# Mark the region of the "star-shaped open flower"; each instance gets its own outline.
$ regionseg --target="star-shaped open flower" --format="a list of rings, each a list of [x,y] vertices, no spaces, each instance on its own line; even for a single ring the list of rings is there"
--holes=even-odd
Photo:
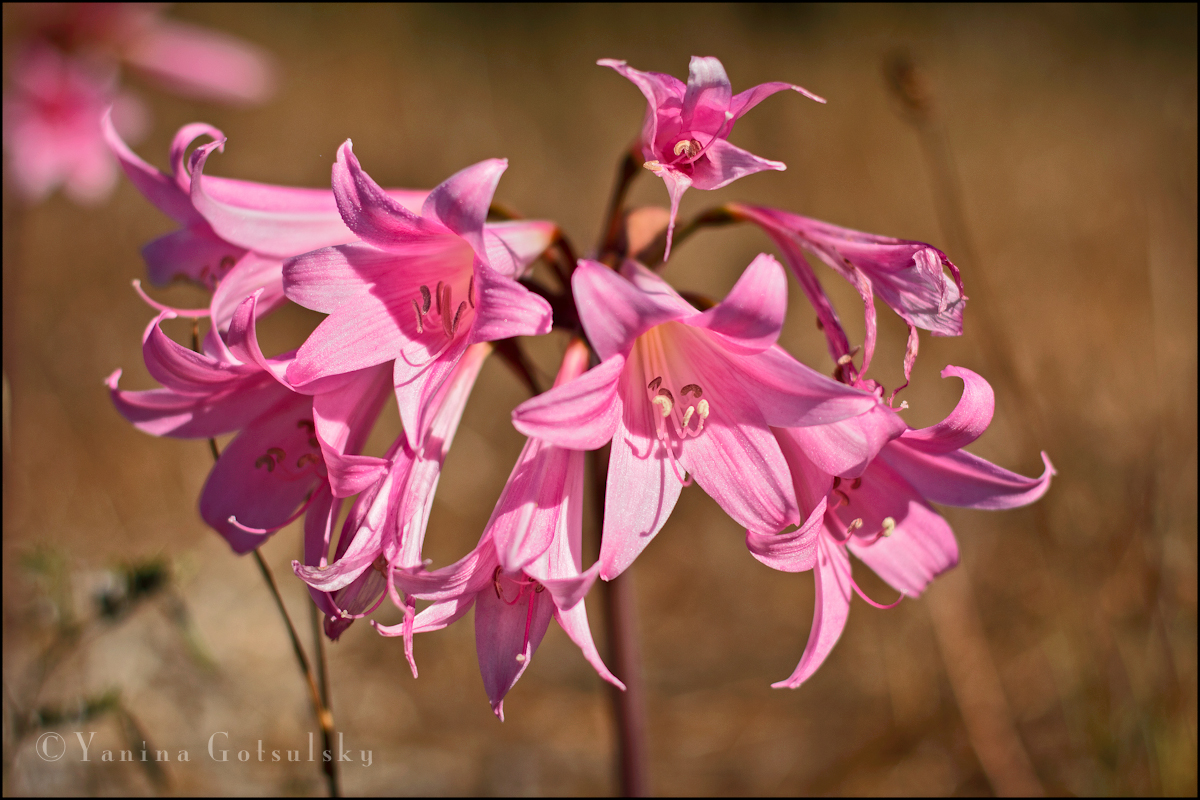
[[[669,258],[673,229],[680,199],[689,186],[704,190],[718,189],[743,176],[766,170],[783,170],[787,167],[781,162],[766,160],[730,144],[727,140],[736,121],[765,98],[779,91],[793,90],[821,103],[826,101],[801,87],[781,82],[765,83],[735,95],[723,66],[717,58],[692,56],[686,85],[671,75],[635,70],[621,60],[601,59],[597,64],[612,68],[631,81],[642,91],[648,102],[640,143],[646,167],[663,179],[668,189],[671,206],[664,261]]]
[[[786,308],[786,277],[780,264],[771,256],[761,255],[752,262],[723,302],[700,313],[660,278],[640,265],[627,261],[620,275],[597,262],[581,261],[572,282],[584,328],[602,363],[582,376],[523,403],[513,412],[514,423],[521,432],[570,449],[594,449],[612,440],[600,561],[602,578],[611,579],[625,569],[663,526],[678,498],[687,473],[736,520],[747,528],[774,533],[800,520],[790,474],[769,426],[793,427],[833,422],[867,411],[878,403],[874,395],[836,382],[804,366],[775,345]]]
[[[1043,452],[1044,472],[1038,479],[1020,476],[960,449],[987,429],[995,405],[991,386],[971,370],[949,366],[941,374],[964,380],[963,399],[943,422],[921,430],[908,429],[889,408],[879,406],[874,413],[826,426],[775,431],[793,477],[797,497],[807,520],[799,530],[781,535],[763,535],[748,531],[748,543],[755,557],[774,568],[789,571],[814,570],[817,600],[808,644],[794,674],[774,686],[795,688],[815,672],[835,645],[846,623],[852,592],[857,592],[870,604],[882,607],[862,593],[854,582],[848,553],[853,553],[903,596],[917,597],[934,577],[958,563],[958,548],[951,528],[929,503],[980,509],[1006,509],[1030,504],[1047,492],[1054,469]]]
[[[496,158],[461,170],[430,192],[418,216],[388,196],[361,168],[348,140],[341,146],[333,172],[333,189],[344,222],[362,241],[312,252],[286,262],[284,272],[286,296],[303,306],[329,314],[299,350],[287,376],[296,386],[395,359],[394,378],[400,413],[410,445],[416,447],[431,400],[471,344],[522,335],[544,334],[550,330],[552,316],[549,304],[516,281],[525,267],[548,246],[556,230],[551,222],[523,221],[484,224],[494,190],[508,162]]]

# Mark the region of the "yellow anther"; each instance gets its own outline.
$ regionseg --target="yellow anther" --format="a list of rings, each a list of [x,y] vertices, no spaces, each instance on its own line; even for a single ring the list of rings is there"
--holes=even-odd
[[[892,535],[896,527],[896,523],[893,517],[887,516],[882,521],[882,532],[885,537]]]
[[[673,409],[673,403],[670,398],[669,398],[664,395],[659,395],[653,398],[652,403],[660,407],[661,415],[665,417],[669,416]]]
[[[695,411],[695,407],[689,407],[685,413],[682,422],[682,427],[686,429]]]
[[[843,366],[852,362],[852,354],[845,354],[837,359],[837,364]]]
[[[909,403],[908,405],[907,401],[902,401],[901,406],[900,404],[899,410],[904,410],[909,408]]]
[[[701,399],[696,407],[697,412],[701,420],[705,420],[709,415],[709,404],[707,400]]]
[[[863,520],[860,518],[856,518],[848,525],[848,531],[856,530],[863,527]]]
[[[527,659],[526,658],[524,654],[517,654],[516,657],[516,661],[519,662],[523,662]]]
[[[676,143],[673,149],[676,156],[684,155],[689,158],[695,157],[700,151],[701,147],[698,141],[690,140],[682,140]]]
[[[659,161],[655,160],[651,160],[644,163],[644,168],[656,173],[662,169],[662,165]]]

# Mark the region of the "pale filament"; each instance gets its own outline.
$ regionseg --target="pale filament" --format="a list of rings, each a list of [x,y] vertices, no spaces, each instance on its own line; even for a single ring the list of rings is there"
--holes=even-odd
[[[433,289],[423,284],[419,287],[420,301],[415,298],[411,301],[418,335],[424,333],[432,318],[437,317],[437,324],[448,339],[453,339],[462,321],[463,314],[468,307],[475,308],[474,289],[474,277],[472,273],[467,291],[467,298],[455,304],[453,300],[453,292],[451,286],[443,281],[439,281]]]
[[[529,595],[522,651],[516,655],[516,661],[523,663],[526,659],[524,652],[528,647],[534,607],[535,595],[545,590],[543,585],[523,574],[520,579],[512,579],[519,586],[516,596],[510,601],[504,598],[501,580],[501,567],[497,566],[493,574],[493,587],[499,600],[510,606],[519,602],[525,595]]]

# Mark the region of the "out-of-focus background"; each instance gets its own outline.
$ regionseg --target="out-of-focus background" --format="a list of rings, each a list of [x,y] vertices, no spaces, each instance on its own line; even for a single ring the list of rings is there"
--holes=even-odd
[[[686,490],[672,519],[633,568],[647,694],[651,789],[658,794],[1196,794],[1196,518],[1197,69],[1195,6],[930,7],[654,6],[212,6],[178,6],[169,13],[264,45],[281,65],[281,91],[261,108],[236,110],[146,92],[155,128],[137,152],[163,169],[174,129],[200,119],[224,129],[229,145],[209,161],[210,173],[291,185],[326,186],[337,146],[349,136],[365,169],[384,186],[429,187],[483,157],[510,159],[496,198],[526,216],[556,219],[582,252],[594,246],[618,157],[640,128],[645,101],[635,87],[594,60],[621,57],[637,68],[686,76],[689,55],[718,55],[737,91],[770,80],[796,82],[829,99],[824,107],[791,93],[776,95],[739,122],[731,141],[789,168],[746,178],[718,193],[688,192],[683,216],[732,198],[780,207],[849,227],[937,244],[960,266],[969,297],[963,338],[923,340],[905,415],[913,427],[935,423],[957,402],[961,382],[938,378],[947,363],[980,371],[997,389],[996,421],[971,451],[1024,474],[1038,474],[1045,449],[1059,474],[1037,505],[1009,512],[946,511],[960,542],[963,562],[920,597],[883,612],[855,599],[846,632],[823,668],[798,691],[770,689],[796,666],[812,620],[813,577],[772,572],[748,556],[741,531],[697,488]],[[315,724],[280,621],[252,561],[237,557],[197,519],[196,498],[212,461],[206,443],[155,439],[133,430],[111,407],[102,379],[119,365],[126,388],[150,388],[139,339],[152,314],[128,285],[144,273],[139,246],[174,227],[124,180],[107,205],[85,210],[60,197],[27,207],[4,191],[4,516],[3,559],[4,791],[8,794],[322,794],[319,765],[270,762],[270,750],[304,750]],[[420,679],[410,676],[400,645],[358,622],[328,652],[335,720],[356,763],[342,765],[347,794],[608,794],[617,790],[609,692],[556,625],[506,702],[506,722],[493,718],[478,675],[471,619],[416,640]],[[473,547],[523,442],[508,421],[525,390],[496,358],[486,365],[445,468],[430,522],[426,555],[445,566]],[[677,248],[665,274],[676,286],[720,297],[769,240],[753,229],[703,231]],[[794,281],[782,344],[820,371],[833,366]],[[918,126],[889,89],[884,66],[904,50],[916,64],[932,114]],[[294,617],[308,633],[304,591],[288,568],[300,545],[294,526],[264,548]],[[899,383],[905,328],[880,304],[881,341],[871,373],[890,387]],[[296,347],[320,316],[293,307],[260,327],[268,352]],[[861,305],[847,285],[817,266],[855,341],[862,341]],[[100,762],[101,749],[170,751],[167,764]],[[36,737],[51,730],[68,737],[68,756],[51,764],[37,756]],[[632,189],[635,203],[665,204],[663,184],[646,172]],[[175,285],[157,297],[184,307],[204,304],[200,291]],[[533,344],[543,374],[552,374],[561,338]],[[857,563],[855,578],[878,601],[894,592]],[[595,591],[587,606],[603,653],[603,607]],[[371,441],[381,451],[400,426],[386,421]],[[86,764],[73,732],[95,733]],[[166,330],[186,342],[187,322]]]

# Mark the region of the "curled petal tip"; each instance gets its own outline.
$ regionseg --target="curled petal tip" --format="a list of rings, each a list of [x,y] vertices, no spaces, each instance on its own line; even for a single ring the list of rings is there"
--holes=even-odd
[[[114,390],[117,389],[119,380],[122,374],[122,369],[117,367],[110,375],[105,378],[105,385],[109,388]]]

